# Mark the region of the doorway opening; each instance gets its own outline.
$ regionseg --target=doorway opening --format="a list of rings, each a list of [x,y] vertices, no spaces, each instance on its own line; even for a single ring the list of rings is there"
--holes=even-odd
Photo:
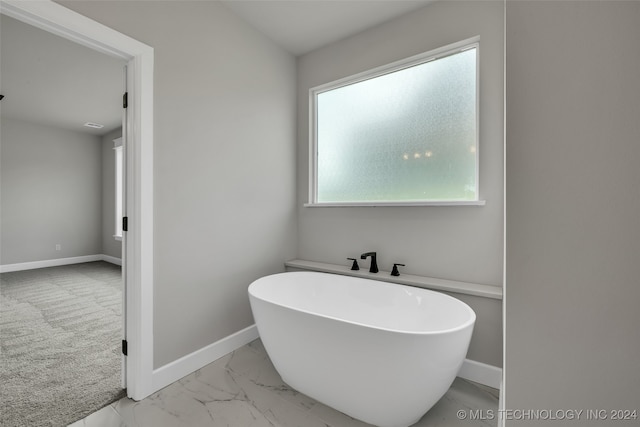
[[[53,2],[20,2],[0,0],[0,13],[123,61],[127,63],[126,80],[128,97],[128,106],[126,110],[126,123],[123,131],[126,154],[126,213],[128,220],[128,230],[124,233],[122,254],[126,270],[124,274],[126,289],[124,316],[125,324],[124,332],[127,349],[125,376],[128,396],[138,401],[155,391],[153,383],[153,48]]]
[[[3,360],[0,371],[3,381],[0,416],[2,425],[41,424],[66,424],[125,396],[126,378],[120,348],[124,333],[124,295],[122,237],[114,235],[122,216],[117,214],[114,206],[124,206],[117,184],[119,176],[113,148],[114,138],[122,140],[125,115],[120,101],[125,87],[125,61],[105,55],[3,14],[0,18],[2,35],[2,253],[1,285],[2,297],[1,335]]]

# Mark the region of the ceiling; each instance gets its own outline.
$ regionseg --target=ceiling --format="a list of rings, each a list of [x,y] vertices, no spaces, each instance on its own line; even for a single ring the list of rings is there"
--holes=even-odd
[[[234,12],[273,41],[294,55],[302,55],[320,47],[347,37],[422,7],[435,0],[263,0],[221,0]]]
[[[1,51],[0,93],[6,96],[1,102],[3,117],[19,119],[102,136],[121,125],[124,62],[100,53],[1,14],[0,29]],[[422,7],[434,0],[217,0],[223,3],[242,19],[293,55],[301,55]],[[103,129],[91,129],[83,126],[87,121],[104,125]]]
[[[121,126],[122,114],[122,99],[124,84],[124,61],[118,60],[4,15],[0,15],[0,50],[1,54],[0,75],[0,91],[5,97],[2,101],[2,116],[101,136]],[[92,129],[83,126],[87,121],[104,125],[103,129]]]

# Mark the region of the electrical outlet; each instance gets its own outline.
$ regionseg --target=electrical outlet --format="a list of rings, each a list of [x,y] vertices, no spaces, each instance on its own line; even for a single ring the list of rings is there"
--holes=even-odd
[[[55,247],[56,251],[60,251],[61,249],[61,244],[56,244]]]

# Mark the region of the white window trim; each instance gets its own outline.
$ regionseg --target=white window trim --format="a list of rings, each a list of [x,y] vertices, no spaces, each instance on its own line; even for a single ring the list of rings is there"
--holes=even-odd
[[[480,61],[479,35],[464,40],[366,71],[331,82],[311,88],[309,92],[309,195],[308,202],[302,206],[307,207],[380,207],[389,206],[393,207],[404,206],[484,206],[487,202],[480,197],[480,186],[479,163],[480,154],[479,133],[480,124],[479,120],[480,84],[479,77]],[[374,78],[410,67],[452,55],[471,48],[477,48],[476,67],[476,124],[476,200],[446,200],[363,202],[317,202],[317,186],[318,182],[317,175],[317,95],[321,93],[347,85]]]
[[[115,208],[114,234],[113,236],[116,241],[122,241],[123,233],[122,235],[123,199],[124,191],[123,184],[124,184],[123,180],[124,166],[122,137],[113,140],[114,144],[113,148],[115,159],[114,163],[115,181]],[[118,168],[118,154],[120,154],[120,168]],[[118,204],[118,198],[120,199]]]
[[[329,207],[383,207],[387,206],[392,207],[399,207],[438,206],[446,207],[449,206],[484,206],[487,202],[484,200],[471,200],[467,201],[443,200],[441,201],[433,200],[431,201],[401,202],[326,202],[304,203],[304,207],[318,208]]]

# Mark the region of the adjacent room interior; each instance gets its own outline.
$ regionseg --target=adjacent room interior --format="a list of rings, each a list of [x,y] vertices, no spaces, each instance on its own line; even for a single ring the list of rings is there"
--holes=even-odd
[[[123,327],[122,232],[118,230],[117,207],[123,194],[116,164],[121,163],[123,70],[122,62],[1,14],[2,84],[3,96],[1,132],[2,142],[2,320],[2,363],[0,367],[3,425],[18,425],[17,418],[31,425],[58,424],[65,416],[87,414],[125,395],[122,382],[121,344]]]

